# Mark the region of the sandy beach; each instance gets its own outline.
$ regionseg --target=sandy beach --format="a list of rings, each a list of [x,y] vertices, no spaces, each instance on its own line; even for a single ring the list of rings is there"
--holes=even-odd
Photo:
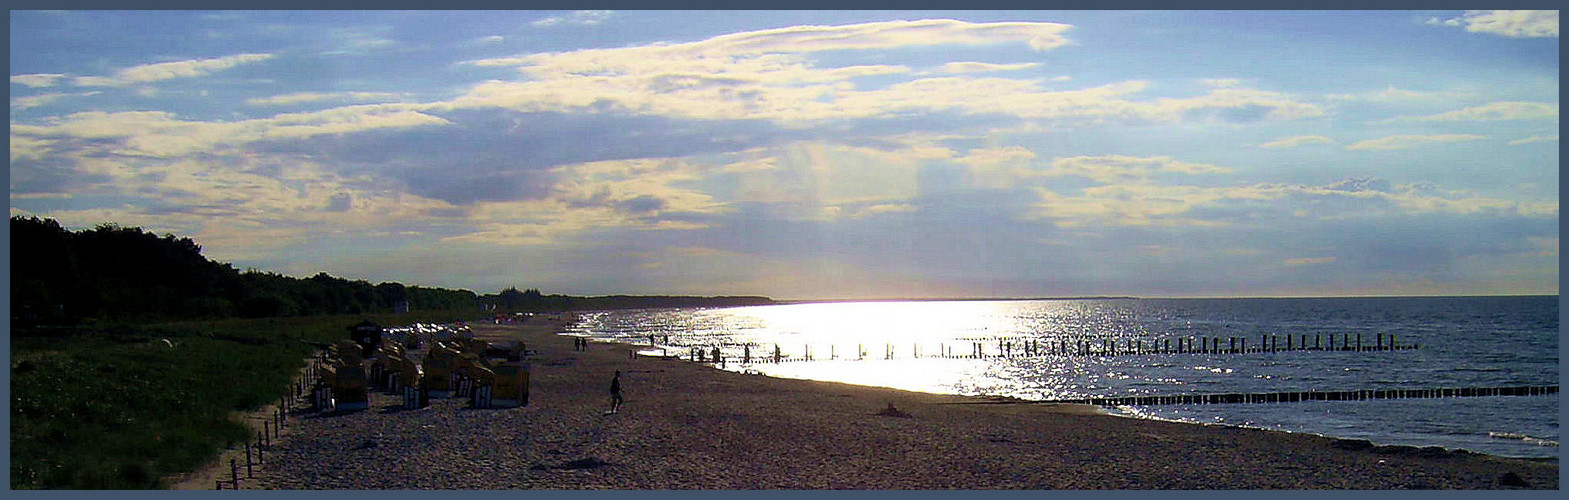
[[[469,409],[461,398],[434,400],[429,408],[402,411],[395,396],[373,392],[368,410],[330,414],[296,413],[254,477],[240,483],[246,489],[632,489],[1463,489],[1558,489],[1558,464],[1424,448],[1388,446],[1302,434],[1114,417],[1083,406],[1000,403],[996,400],[740,374],[684,361],[628,356],[635,346],[592,342],[586,351],[575,351],[572,338],[555,335],[559,325],[473,325],[476,336],[492,341],[521,339],[533,350],[530,406],[510,409]],[[620,369],[626,402],[619,414],[608,414],[610,380]]]

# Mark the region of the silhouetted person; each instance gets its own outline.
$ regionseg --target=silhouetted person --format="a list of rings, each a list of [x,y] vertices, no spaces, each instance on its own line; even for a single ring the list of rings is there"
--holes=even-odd
[[[619,406],[622,404],[623,400],[620,381],[620,370],[616,371],[610,386],[611,402],[612,406],[611,411],[613,413],[618,412]]]

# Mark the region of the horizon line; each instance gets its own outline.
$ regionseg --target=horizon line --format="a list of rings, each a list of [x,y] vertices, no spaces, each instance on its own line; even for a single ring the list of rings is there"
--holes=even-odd
[[[1263,295],[1211,296],[1146,296],[1124,295],[1097,295],[1034,297],[914,297],[896,298],[892,297],[872,298],[801,298],[781,299],[766,297],[775,302],[789,303],[884,302],[955,301],[1025,301],[1048,300],[1155,300],[1178,299],[1334,299],[1357,298],[1462,298],[1485,297],[1557,297],[1561,295],[1557,293],[1501,293],[1499,294],[1440,294],[1418,295],[1288,295],[1273,296]]]

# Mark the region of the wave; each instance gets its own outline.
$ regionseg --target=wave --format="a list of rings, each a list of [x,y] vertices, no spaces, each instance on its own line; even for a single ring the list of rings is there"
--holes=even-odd
[[[1489,432],[1489,437],[1496,439],[1518,440],[1526,443],[1540,446],[1555,447],[1559,446],[1558,441],[1532,437],[1524,434],[1501,432]]]

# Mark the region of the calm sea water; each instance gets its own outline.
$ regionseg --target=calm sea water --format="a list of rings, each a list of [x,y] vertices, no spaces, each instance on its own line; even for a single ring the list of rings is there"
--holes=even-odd
[[[818,303],[735,308],[634,310],[583,314],[568,333],[612,341],[647,345],[652,334],[658,350],[685,356],[695,347],[721,346],[729,370],[749,370],[774,376],[835,381],[939,393],[1010,396],[1035,400],[1112,396],[1552,385],[1558,385],[1558,297],[1243,299],[1155,299]],[[1257,427],[1418,446],[1440,446],[1514,457],[1557,457],[1559,401],[1555,395],[1244,404],[1128,406],[1112,410],[1127,416]],[[1012,342],[1014,354],[1021,354],[1025,342],[1160,343],[1167,339],[1198,338],[1246,338],[1251,348],[1268,335],[1315,339],[1357,337],[1370,347],[1381,334],[1418,349],[1370,352],[1305,351],[1237,354],[1154,354],[1095,357],[1060,356],[994,357]],[[937,354],[969,355],[978,347],[988,359],[954,359]],[[788,363],[769,363],[776,349]],[[749,353],[753,362],[738,362]]]

